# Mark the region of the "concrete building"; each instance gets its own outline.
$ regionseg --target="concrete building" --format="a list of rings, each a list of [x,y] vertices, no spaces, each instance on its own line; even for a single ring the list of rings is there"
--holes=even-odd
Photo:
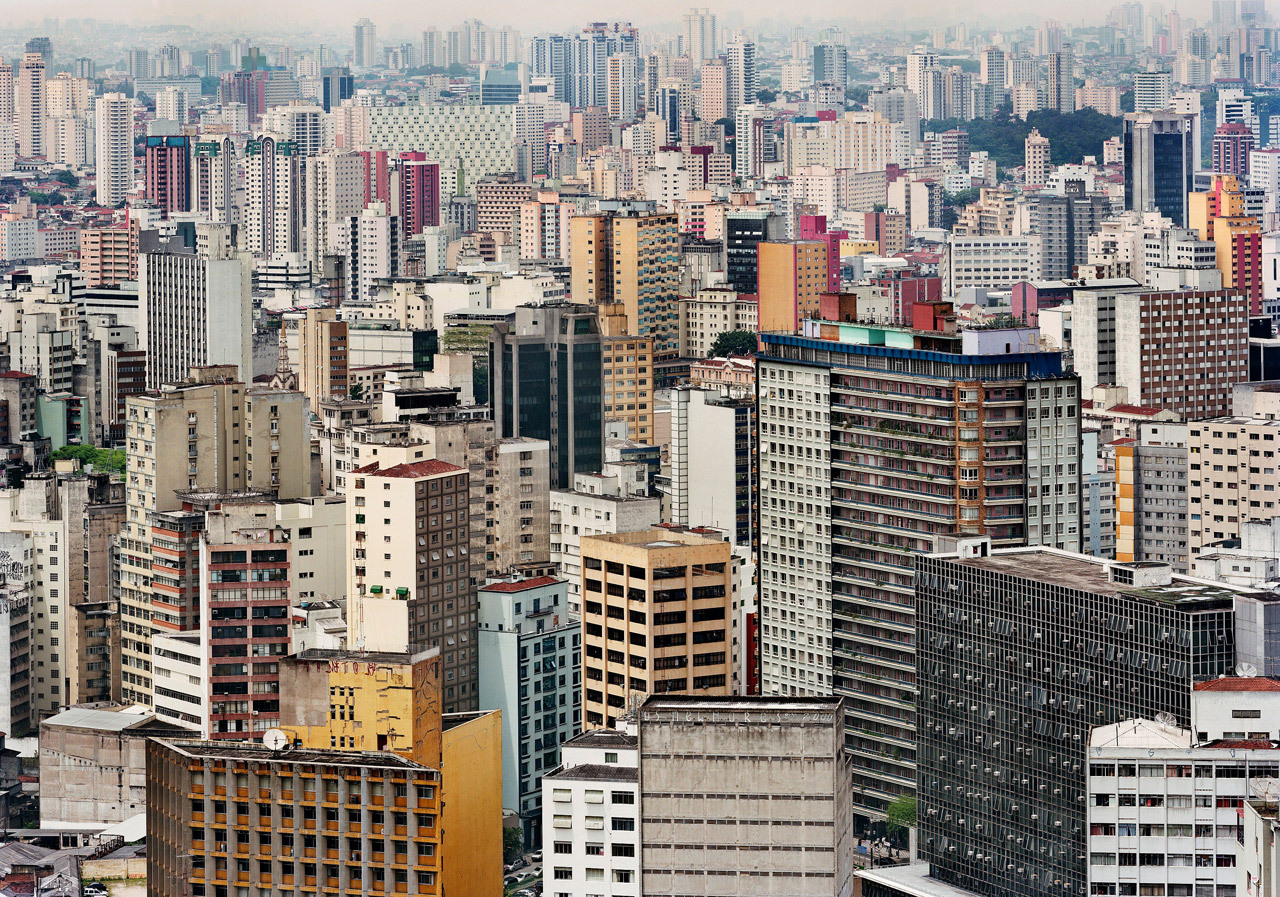
[[[691,297],[682,297],[680,303],[680,357],[705,358],[710,356],[713,345],[721,334],[736,331],[756,332],[758,328],[758,302],[753,298],[726,288],[702,288]]]
[[[517,565],[544,564],[550,561],[550,516],[549,445],[546,441],[527,438],[499,439],[494,447],[485,449],[493,475],[485,477],[484,569],[487,576],[502,576]]]
[[[1141,423],[1134,438],[1119,439],[1114,445],[1116,489],[1116,525],[1115,560],[1123,562],[1165,562],[1177,573],[1190,573],[1188,546],[1188,426],[1176,423]]]
[[[750,554],[758,547],[757,518],[758,510],[756,472],[757,458],[756,405],[754,398],[729,398],[719,391],[682,387],[671,390],[670,493],[670,519],[672,523],[690,527],[708,527],[724,531],[735,546]]]
[[[606,424],[621,422],[626,426],[628,437],[641,442],[649,442],[654,438],[653,413],[655,394],[654,339],[622,335],[604,335],[601,342],[602,416]]]
[[[348,397],[350,388],[348,342],[349,323],[338,319],[339,310],[331,308],[310,308],[305,311],[303,319],[298,322],[298,388],[307,398],[312,409],[318,409],[323,400]]]
[[[941,263],[942,283],[942,295],[954,297],[967,288],[1006,289],[1019,282],[1040,280],[1042,270],[1042,242],[1038,233],[1015,237],[949,236],[945,244]]]
[[[239,246],[259,256],[271,257],[279,253],[297,253],[302,251],[303,203],[302,179],[304,174],[298,145],[270,132],[246,141],[244,153],[244,204],[241,215]]]
[[[1166,111],[1142,111],[1126,114],[1123,129],[1125,172],[1125,209],[1139,212],[1158,211],[1179,226],[1188,226],[1187,195],[1193,190],[1193,176],[1200,153],[1200,145],[1193,145],[1194,132],[1192,116]]]
[[[513,577],[490,582],[479,590],[479,704],[483,710],[501,710],[503,735],[503,806],[519,813],[526,847],[535,847],[543,842],[543,775],[561,765],[561,746],[581,730],[581,626],[569,615],[567,583],[550,575],[527,578]]]
[[[577,617],[581,612],[581,539],[588,536],[607,535],[638,531],[657,525],[662,519],[661,498],[649,495],[649,479],[643,464],[605,464],[602,474],[576,474],[572,490],[553,490],[550,495],[550,559],[569,583],[569,609]]]
[[[1219,417],[1190,423],[1188,438],[1189,465],[1188,482],[1188,553],[1192,562],[1212,545],[1228,540],[1240,540],[1246,523],[1253,521],[1269,521],[1278,515],[1275,488],[1277,441],[1280,436],[1280,420]]]
[[[118,287],[121,282],[138,280],[138,255],[137,234],[132,228],[87,228],[80,231],[80,263],[87,287]]]
[[[133,129],[133,100],[121,93],[107,93],[96,100],[95,141],[96,150],[95,187],[97,205],[113,208],[121,203],[133,188],[134,170]]]
[[[794,333],[802,320],[816,315],[820,295],[829,291],[827,245],[819,240],[781,243],[761,242],[758,247],[758,328],[762,331]]]
[[[853,892],[854,819],[849,782],[849,762],[843,750],[844,716],[839,698],[747,698],[656,695],[645,701],[638,710],[638,746],[642,896],[709,892],[746,897],[770,891],[803,897],[843,897]]]
[[[13,96],[11,111],[17,126],[17,154],[26,157],[40,156],[46,152],[47,80],[49,74],[46,69],[46,62],[39,53],[25,53],[19,63],[17,83]]]
[[[657,527],[643,531],[582,538],[583,726],[612,728],[641,695],[681,692],[709,695],[733,694],[737,640],[738,572],[727,541],[680,527]]]
[[[348,587],[348,642],[370,650],[417,653],[430,648],[441,649],[445,713],[475,710],[478,702],[478,654],[476,642],[476,592],[470,577],[470,495],[467,470],[440,460],[409,460],[406,449],[384,445],[379,459],[353,470],[348,488],[347,523],[351,539]]]

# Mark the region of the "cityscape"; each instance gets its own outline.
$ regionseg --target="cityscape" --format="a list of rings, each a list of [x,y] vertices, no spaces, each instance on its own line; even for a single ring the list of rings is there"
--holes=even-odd
[[[1263,0],[942,9],[470,7],[229,2],[215,9],[56,0],[0,19],[0,897],[1280,897],[1280,21]]]

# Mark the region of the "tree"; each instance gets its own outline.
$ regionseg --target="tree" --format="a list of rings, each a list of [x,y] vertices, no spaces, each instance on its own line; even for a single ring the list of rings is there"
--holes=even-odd
[[[74,188],[78,185],[79,181],[76,175],[68,169],[63,169],[54,173],[53,177],[69,188]]]
[[[904,796],[895,800],[888,806],[886,822],[888,834],[898,836],[903,835],[911,828],[915,826],[917,817],[917,802],[914,796]]]
[[[717,336],[710,350],[710,357],[749,356],[756,354],[758,346],[758,337],[754,332],[745,330],[726,331]]]
[[[759,102],[767,104],[773,102],[777,99],[777,95],[776,91],[768,89],[762,89],[757,92],[756,97]]]
[[[349,387],[349,397],[354,400],[362,400],[364,388],[363,384],[355,383]]]
[[[736,122],[731,118],[722,118],[715,121],[713,125],[723,127],[726,136],[731,137],[735,136],[736,128]]]
[[[503,828],[503,851],[504,863],[509,863],[522,855],[524,844],[523,829],[517,826]]]
[[[53,461],[70,459],[79,461],[83,467],[93,467],[96,471],[124,473],[126,465],[126,453],[121,450],[111,450],[98,448],[92,445],[66,445],[52,452],[50,457]]]
[[[218,76],[201,76],[201,96],[215,96],[218,94],[221,80]]]

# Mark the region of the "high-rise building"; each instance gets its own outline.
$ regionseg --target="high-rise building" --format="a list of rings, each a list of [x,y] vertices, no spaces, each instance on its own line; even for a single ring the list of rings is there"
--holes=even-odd
[[[1179,226],[1188,226],[1188,194],[1193,190],[1193,175],[1199,155],[1199,147],[1193,145],[1193,131],[1191,118],[1177,113],[1155,111],[1151,112],[1126,114],[1123,125],[1123,137],[1125,172],[1125,209],[1139,212],[1158,211]]]
[[[301,251],[302,213],[302,167],[297,145],[271,133],[248,140],[245,147],[245,206],[242,215],[240,246],[256,255],[271,257],[280,253],[296,253]]]
[[[653,338],[655,356],[659,359],[671,357],[678,351],[679,239],[679,219],[676,213],[647,213],[629,209],[571,218],[572,271],[571,280],[573,302],[599,306],[620,303],[626,318],[626,332],[632,335]]]
[[[250,273],[248,260],[214,241],[206,253],[167,251],[141,254],[139,268],[140,339],[147,350],[148,389],[159,389],[165,384],[183,381],[192,368],[210,365],[235,365],[239,378],[252,379]]]
[[[1134,73],[1134,113],[1156,112],[1169,109],[1172,96],[1172,74],[1167,71],[1146,71]]]
[[[1262,231],[1259,216],[1252,212],[1250,199],[1237,176],[1216,174],[1211,177],[1208,191],[1196,191],[1189,195],[1189,226],[1199,232],[1201,240],[1214,243],[1216,265],[1222,276],[1222,287],[1237,291],[1246,297],[1250,315],[1262,315],[1263,265],[1261,251]]]
[[[1212,152],[1212,171],[1216,173],[1234,175],[1244,178],[1248,178],[1250,158],[1254,145],[1253,133],[1247,125],[1237,122],[1223,124],[1216,128],[1213,139]]]
[[[349,391],[348,321],[338,319],[338,311],[333,308],[308,308],[298,326],[298,389],[306,395],[312,409],[318,409],[322,401],[334,398],[347,398]]]
[[[444,711],[450,713],[474,711],[479,707],[476,591],[470,577],[469,487],[467,470],[439,460],[412,460],[403,448],[397,453],[393,447],[380,449],[379,459],[354,470],[348,484],[347,525],[352,547],[348,563],[348,643],[370,650],[417,653],[434,648],[441,652]]]
[[[25,54],[39,54],[42,58],[46,72],[51,74],[54,70],[53,44],[48,36],[30,38],[25,45]]]
[[[305,159],[305,198],[306,222],[303,228],[305,257],[310,263],[313,271],[320,271],[324,256],[338,253],[344,222],[364,209],[366,202],[365,192],[367,187],[364,158],[359,152],[336,150],[309,156]]]
[[[14,98],[14,111],[17,128],[17,140],[18,154],[27,157],[43,155],[46,151],[45,142],[46,110],[47,100],[46,89],[47,69],[41,53],[25,53],[19,65],[17,88]]]
[[[1260,520],[1269,521],[1280,514],[1274,492],[1266,487],[1273,484],[1280,420],[1260,418],[1213,417],[1190,423],[1187,447],[1189,455],[1188,492],[1188,550],[1192,563],[1212,545],[1229,540],[1239,540],[1247,522]]]
[[[630,121],[635,119],[638,107],[638,61],[636,56],[629,54],[609,56],[607,64],[608,115],[611,121]]]
[[[670,525],[636,532],[582,538],[583,726],[590,728],[613,728],[641,696],[655,694],[731,695],[735,693],[735,662],[740,634],[737,621],[739,574],[727,540]]]
[[[651,444],[655,437],[653,413],[655,401],[655,389],[654,342],[652,338],[606,333],[602,339],[602,413],[606,424],[620,423],[626,426],[627,438],[640,442]]]
[[[726,47],[727,79],[726,101],[729,109],[735,111],[742,106],[755,103],[758,85],[756,62],[756,46],[752,41],[738,40]]]
[[[490,405],[498,435],[502,438],[525,437],[546,440],[551,446],[551,483],[554,489],[570,488],[575,474],[599,472],[604,462],[603,441],[601,335],[595,312],[569,303],[546,303],[517,307],[514,321],[495,324],[489,341]]]
[[[475,191],[476,199],[476,231],[484,233],[509,235],[514,233],[514,224],[522,204],[534,198],[534,187],[530,184],[516,181],[510,174],[484,178],[477,182]]]
[[[354,96],[354,77],[346,67],[325,67],[321,73],[321,105],[325,112],[332,112],[341,105],[343,101],[349,99]]]
[[[848,47],[832,43],[820,43],[813,47],[813,82],[818,83],[832,83],[843,89],[848,84]]]
[[[1047,82],[1047,108],[1056,110],[1065,114],[1075,112],[1075,98],[1074,59],[1071,45],[1066,43],[1059,52],[1050,53],[1048,59]]]
[[[439,226],[440,192],[440,164],[429,160],[424,152],[405,152],[400,154],[397,165],[400,177],[400,203],[399,216],[405,237],[421,234],[424,228]]]
[[[96,101],[96,201],[100,206],[114,207],[123,202],[133,185],[134,164],[132,100],[121,93],[107,93]]]
[[[718,52],[716,15],[705,8],[691,10],[683,15],[683,31],[682,52],[687,55],[695,66],[706,60],[715,58]]]
[[[378,51],[376,33],[376,26],[369,18],[360,18],[353,27],[353,43],[352,66],[358,69],[372,68],[378,63]]]
[[[758,247],[761,243],[779,241],[785,237],[785,219],[767,208],[730,208],[725,211],[723,227],[725,251],[725,266],[727,286],[739,293],[754,294],[758,287]]]
[[[1052,168],[1051,161],[1051,147],[1049,139],[1040,135],[1037,129],[1033,128],[1024,141],[1025,163],[1025,183],[1029,186],[1045,186],[1048,182],[1048,177]]]
[[[340,224],[338,253],[345,256],[347,282],[345,295],[350,298],[368,301],[374,298],[380,281],[400,276],[402,260],[402,233],[398,215],[389,213],[385,203],[377,202],[368,205],[358,214],[344,219]]]
[[[1101,230],[1102,222],[1112,216],[1109,198],[1100,193],[1086,194],[1084,181],[1070,180],[1064,183],[1062,195],[1042,193],[1035,200],[1041,239],[1041,276],[1047,280],[1069,280],[1076,276],[1076,268],[1087,263],[1089,237]]]
[[[844,721],[840,699],[827,696],[769,699],[666,694],[649,697],[638,710],[639,806],[644,809],[640,867],[643,873],[642,895],[714,893],[737,897],[761,894],[761,880],[767,876],[768,888],[797,897],[838,897],[852,893],[856,831],[848,786],[848,759],[842,752]],[[751,819],[752,835],[743,835],[740,822]],[[784,838],[794,850],[769,849]],[[753,772],[763,765],[770,769],[767,777]],[[740,808],[744,800],[755,803],[750,812]],[[747,786],[756,797],[744,797]],[[794,799],[802,793],[813,801]]]
[[[1086,849],[1089,804],[1103,798],[1087,793],[1092,728],[1169,713],[1179,720],[1189,719],[1193,683],[1229,673],[1235,664],[1233,603],[1243,590],[1173,575],[1167,565],[1110,562],[1046,548],[992,550],[988,541],[961,539],[956,552],[918,558],[915,590],[921,715],[918,801],[921,851],[936,880],[985,895],[1040,895],[1087,892],[1089,860]],[[1135,802],[1163,800],[1130,792]],[[1013,704],[997,697],[1016,694]]]
[[[232,222],[235,212],[234,206],[236,163],[235,143],[229,134],[212,140],[197,142],[194,147],[191,198],[191,210],[206,214],[212,222],[227,224]]]
[[[191,205],[190,186],[191,145],[189,136],[150,136],[146,138],[145,155],[146,194],[148,199],[155,204],[165,216],[188,211]],[[130,156],[133,148],[130,144]],[[130,157],[130,169],[133,161]]]
[[[760,331],[795,332],[803,319],[817,316],[820,295],[829,292],[827,246],[825,242],[813,240],[790,242],[762,242],[758,244],[758,326]]]
[[[756,407],[752,397],[735,398],[707,389],[684,386],[671,391],[670,486],[670,518],[673,523],[689,527],[709,527],[725,532],[735,547],[749,554],[758,547],[757,518],[758,508],[755,469],[757,462]]]
[[[698,97],[698,117],[705,122],[712,123],[731,117],[728,105],[728,69],[721,60],[714,60],[702,66],[700,70],[700,83]]]
[[[187,125],[188,117],[188,95],[184,89],[172,87],[158,92],[156,96],[156,119],[172,121],[181,126]]]
[[[914,327],[848,328],[810,320],[802,336],[762,334],[762,355],[757,358],[759,441],[761,694],[845,696],[846,746],[852,755],[855,811],[868,818],[879,817],[896,797],[916,786],[916,657],[912,559],[960,533],[984,533],[1001,545],[1051,544],[1074,550],[1081,540],[1080,395],[1078,380],[1063,372],[1062,353],[1041,351],[1035,329],[949,331],[948,303],[914,305]]]
[[[1115,441],[1116,519],[1115,559],[1122,562],[1156,562],[1168,564],[1176,573],[1189,573],[1188,532],[1188,429],[1186,424],[1143,422],[1138,425],[1136,436]]]

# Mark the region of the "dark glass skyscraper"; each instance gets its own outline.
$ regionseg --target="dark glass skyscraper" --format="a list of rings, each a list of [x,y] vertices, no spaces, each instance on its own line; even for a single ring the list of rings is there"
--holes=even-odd
[[[1125,164],[1125,196],[1126,210],[1157,211],[1172,220],[1176,226],[1185,227],[1188,223],[1188,195],[1193,189],[1193,175],[1200,148],[1194,145],[1194,130],[1190,116],[1172,112],[1157,111],[1125,114],[1123,126],[1123,144]]]

